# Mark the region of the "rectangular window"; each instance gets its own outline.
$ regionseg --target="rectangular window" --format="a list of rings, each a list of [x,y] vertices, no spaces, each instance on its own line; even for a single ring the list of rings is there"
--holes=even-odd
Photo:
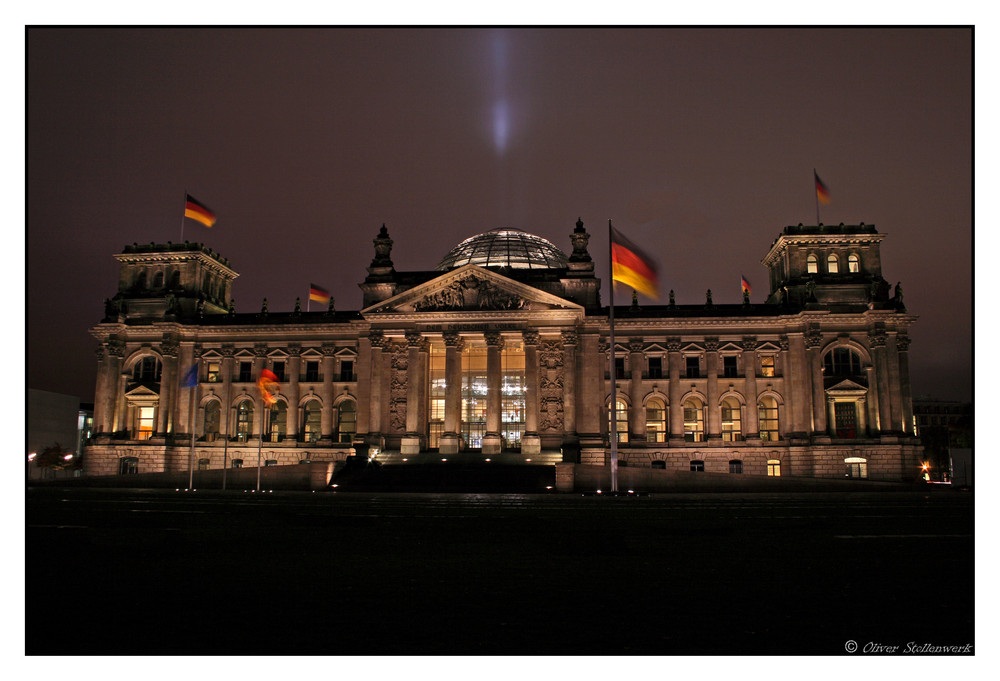
[[[428,441],[427,445],[429,449],[438,449],[440,438],[444,431],[445,405],[445,350],[443,345],[431,344],[429,348],[428,358],[429,384],[428,425]]]
[[[198,470],[200,471],[209,470],[210,464],[210,460],[207,458],[200,458],[198,462]]]
[[[614,362],[616,377],[616,379],[622,379],[626,378],[625,363],[625,358],[616,356]]]
[[[658,357],[650,357],[648,360],[648,378],[653,379],[660,379],[663,377],[662,372],[662,358]]]
[[[737,358],[736,356],[723,356],[723,363],[724,377],[729,378],[734,378],[738,377]]]
[[[852,439],[857,437],[857,418],[855,404],[854,402],[834,402],[834,408],[836,433],[838,438]]]
[[[354,365],[353,360],[341,360],[340,365],[340,382],[351,382],[356,380],[353,369]]]
[[[766,377],[775,377],[775,359],[773,355],[769,356],[763,356],[760,358],[761,368],[761,376]]]
[[[704,461],[700,460],[695,460],[690,462],[690,470],[693,472],[704,472],[705,468],[704,465]]]
[[[320,381],[319,368],[319,361],[306,361],[306,371],[304,380],[307,382],[316,382]]]
[[[743,462],[740,460],[731,460],[729,463],[729,472],[732,474],[743,474]]]
[[[781,477],[781,466],[779,460],[767,460],[767,475],[773,477]]]
[[[285,382],[285,361],[274,361],[272,364],[272,370],[276,377],[279,382]]]
[[[209,361],[207,364],[207,383],[216,383],[221,382],[221,366],[219,362],[215,361]]]
[[[700,378],[700,358],[697,356],[689,356],[685,358],[686,364],[686,378]]]
[[[137,420],[136,435],[135,439],[143,440],[151,438],[154,431],[155,407],[147,406],[137,407]]]
[[[253,381],[252,376],[252,362],[248,361],[241,361],[239,364],[238,382],[242,382],[244,383]]]

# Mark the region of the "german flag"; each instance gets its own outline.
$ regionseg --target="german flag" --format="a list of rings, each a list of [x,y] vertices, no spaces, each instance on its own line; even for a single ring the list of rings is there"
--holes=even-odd
[[[829,205],[831,202],[830,193],[826,185],[821,180],[814,169],[814,177],[818,201],[823,205]]]
[[[266,405],[272,405],[278,400],[273,393],[278,382],[278,377],[274,373],[267,369],[263,369],[257,386],[260,390],[262,399]]]
[[[612,279],[632,287],[637,291],[653,299],[658,299],[658,275],[657,266],[654,260],[614,228],[611,226],[612,252]]]
[[[746,276],[741,275],[741,292],[748,294],[752,293],[751,292],[751,286],[749,281],[744,277]]]
[[[185,217],[198,221],[207,227],[212,227],[216,221],[216,215],[209,209],[190,195],[186,194]]]
[[[309,300],[325,304],[328,304],[330,300],[330,292],[311,283],[310,287]]]

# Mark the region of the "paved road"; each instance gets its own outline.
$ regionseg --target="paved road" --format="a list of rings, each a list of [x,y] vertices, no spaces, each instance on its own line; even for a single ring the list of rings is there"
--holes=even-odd
[[[485,495],[178,492],[31,488],[27,495],[27,654],[287,654],[308,655],[444,654],[651,655],[684,654],[845,654],[845,643],[964,645],[973,642],[973,503],[969,493],[676,494],[629,498],[603,498],[568,495]],[[34,636],[57,625],[75,636]]]

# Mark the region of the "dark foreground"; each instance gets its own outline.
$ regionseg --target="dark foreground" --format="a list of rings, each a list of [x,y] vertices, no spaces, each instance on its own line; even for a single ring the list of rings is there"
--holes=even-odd
[[[973,643],[973,495],[954,490],[897,493],[679,494],[610,499],[572,495],[483,495],[195,492],[32,488],[27,491],[26,566],[27,655],[266,655],[521,654],[569,655],[844,654],[854,640],[861,656],[866,646],[962,646]]]

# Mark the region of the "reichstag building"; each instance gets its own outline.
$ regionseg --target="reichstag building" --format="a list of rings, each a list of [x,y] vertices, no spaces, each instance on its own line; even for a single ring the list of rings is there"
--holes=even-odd
[[[355,456],[395,462],[453,455],[498,460],[608,466],[610,437],[617,437],[619,466],[748,475],[907,480],[917,477],[921,449],[915,436],[908,367],[908,328],[915,320],[881,272],[880,246],[884,236],[871,225],[788,226],[780,232],[762,261],[769,273],[769,294],[763,303],[713,304],[709,291],[703,303],[642,305],[626,303],[615,307],[615,347],[609,347],[609,309],[602,304],[586,229],[577,221],[567,252],[545,239],[516,229],[495,229],[462,241],[431,270],[400,272],[392,265],[392,241],[384,225],[374,240],[374,255],[364,280],[362,310],[281,311],[234,312],[231,287],[238,274],[220,254],[198,243],[131,245],[115,256],[121,265],[117,293],[106,301],[105,318],[91,330],[100,343],[94,417],[96,434],[85,454],[85,472],[99,475],[188,470],[190,454],[198,470],[257,465],[259,451],[266,466],[342,460]],[[265,368],[277,376],[276,404],[265,405],[256,382]],[[616,433],[610,434],[611,409],[616,410]],[[609,385],[612,357],[617,381]]]

